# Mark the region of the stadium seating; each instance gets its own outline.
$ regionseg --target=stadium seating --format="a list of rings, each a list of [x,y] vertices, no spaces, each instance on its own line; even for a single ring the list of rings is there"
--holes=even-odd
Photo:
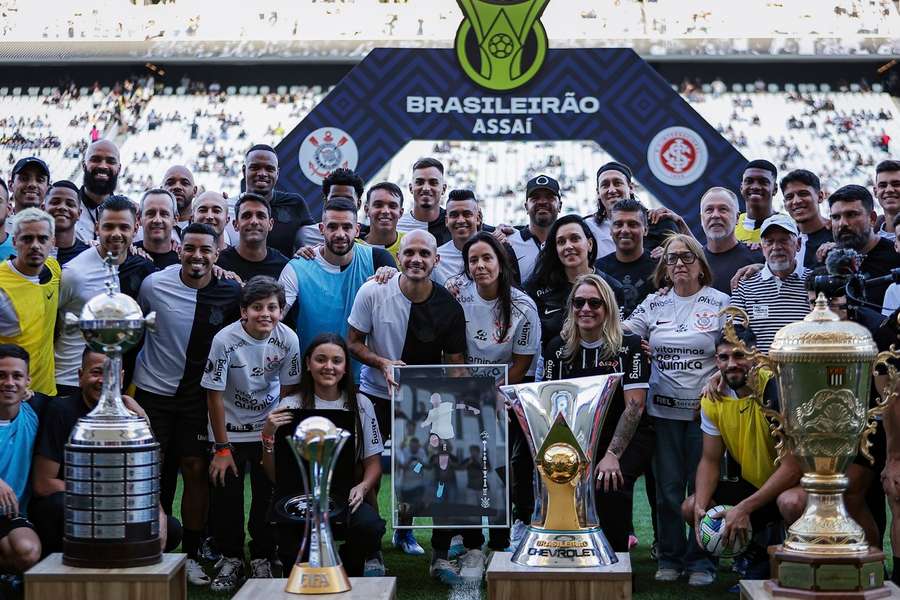
[[[719,81],[683,88],[685,99],[748,157],[771,158],[782,172],[802,166],[819,172],[827,191],[854,181],[871,187],[875,163],[896,155],[900,129],[896,107],[890,95],[853,86],[837,92],[815,84],[787,85],[785,90],[760,82],[736,85],[733,92]],[[144,189],[161,184],[162,173],[172,164],[187,164],[201,188],[225,191],[232,197],[238,192],[242,155],[252,143],[277,144],[328,92],[320,87],[246,86],[235,89],[160,88],[154,96],[138,85],[127,99],[142,109],[125,111],[125,132],[115,138],[120,146],[123,165],[118,190],[136,200]],[[421,156],[434,155],[446,163],[449,186],[473,188],[483,201],[485,222],[523,222],[522,187],[526,179],[542,171],[559,179],[564,190],[564,212],[590,213],[595,205],[594,170],[611,156],[591,142],[477,143],[434,141],[412,141],[369,182],[386,179],[407,187],[410,165]],[[70,177],[80,182],[79,160],[94,119],[100,131],[116,136],[115,109],[120,97],[116,92],[86,90],[76,97],[47,90],[0,89],[0,157],[10,168],[15,159],[34,152],[49,161],[54,178]],[[639,197],[653,207],[657,202],[638,187]]]

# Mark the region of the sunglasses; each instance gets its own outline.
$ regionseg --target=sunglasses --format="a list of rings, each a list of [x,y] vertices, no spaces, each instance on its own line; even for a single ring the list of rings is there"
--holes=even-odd
[[[743,360],[747,358],[747,354],[740,351],[736,351],[730,354],[728,353],[720,353],[716,354],[716,358],[721,362],[728,362],[732,358],[738,361]]]
[[[694,263],[698,258],[691,252],[682,252],[680,253],[669,253],[664,256],[665,265],[671,266],[675,265],[680,258],[682,263],[686,265]]]
[[[573,306],[577,309],[582,309],[586,303],[590,309],[595,310],[605,306],[605,303],[601,300],[597,298],[593,298],[575,297],[573,300]]]

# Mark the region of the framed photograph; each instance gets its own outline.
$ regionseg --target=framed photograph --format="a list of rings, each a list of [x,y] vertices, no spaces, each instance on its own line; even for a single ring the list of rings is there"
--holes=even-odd
[[[392,391],[392,510],[393,526],[444,528],[509,527],[508,495],[507,408],[497,389],[498,382],[506,382],[507,365],[436,365],[396,367],[394,373],[399,386]]]

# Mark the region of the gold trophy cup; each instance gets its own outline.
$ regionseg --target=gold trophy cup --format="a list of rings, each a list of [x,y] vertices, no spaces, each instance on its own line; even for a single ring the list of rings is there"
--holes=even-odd
[[[873,368],[881,363],[887,367],[893,381],[896,371],[887,361],[900,355],[891,351],[879,353],[871,335],[865,327],[849,321],[843,321],[829,309],[824,295],[820,294],[814,308],[804,320],[787,325],[777,332],[767,357],[761,353],[746,348],[733,334],[733,324],[727,322],[724,335],[748,352],[758,367],[769,367],[776,376],[781,409],[777,412],[765,406],[765,414],[773,420],[772,433],[777,439],[778,460],[790,452],[800,461],[804,474],[800,482],[808,497],[804,514],[790,526],[784,544],[771,550],[773,561],[773,579],[766,583],[767,590],[775,597],[812,598],[879,598],[889,596],[890,592],[883,584],[883,553],[869,546],[862,528],[846,511],[843,495],[849,485],[846,471],[858,452],[871,461],[869,437],[877,427],[875,418],[893,398],[894,392],[873,408],[868,407]],[[748,322],[747,315],[740,308],[728,307],[724,312]]]

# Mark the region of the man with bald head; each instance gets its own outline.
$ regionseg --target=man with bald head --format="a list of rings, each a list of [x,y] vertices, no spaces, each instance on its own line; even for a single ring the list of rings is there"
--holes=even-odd
[[[210,225],[218,236],[217,242],[219,252],[227,246],[227,236],[223,234],[229,218],[229,208],[227,199],[220,192],[207,191],[202,193],[193,200],[192,207],[191,222]]]
[[[390,386],[395,386],[394,365],[425,365],[445,363],[463,364],[467,348],[465,315],[462,307],[446,289],[432,282],[431,274],[439,259],[436,240],[427,230],[416,229],[409,232],[402,238],[398,257],[401,273],[384,284],[371,280],[362,285],[358,292],[349,316],[348,345],[353,356],[363,364],[359,390],[372,400],[383,438],[391,437]],[[408,554],[423,554],[424,550],[418,545],[409,529],[397,529],[394,536],[394,544]],[[439,570],[449,564],[444,555],[438,565]]]
[[[301,228],[315,223],[303,198],[299,194],[275,190],[279,175],[278,158],[273,147],[262,144],[258,144],[251,147],[245,156],[242,172],[246,185],[246,191],[260,196],[269,202],[274,224],[268,238],[268,245],[276,249],[286,256],[293,256],[296,249],[302,245],[302,235]]]
[[[198,190],[191,172],[188,168],[182,165],[173,165],[166,170],[163,177],[162,188],[170,192],[176,198],[177,211],[175,228],[179,233],[191,222],[192,204]]]
[[[100,205],[108,198],[114,195],[121,166],[119,158],[119,149],[111,140],[101,139],[90,144],[85,152],[82,164],[83,170],[83,184],[79,193],[79,203],[81,207],[81,212],[76,227],[76,237],[86,243],[95,239]]]

